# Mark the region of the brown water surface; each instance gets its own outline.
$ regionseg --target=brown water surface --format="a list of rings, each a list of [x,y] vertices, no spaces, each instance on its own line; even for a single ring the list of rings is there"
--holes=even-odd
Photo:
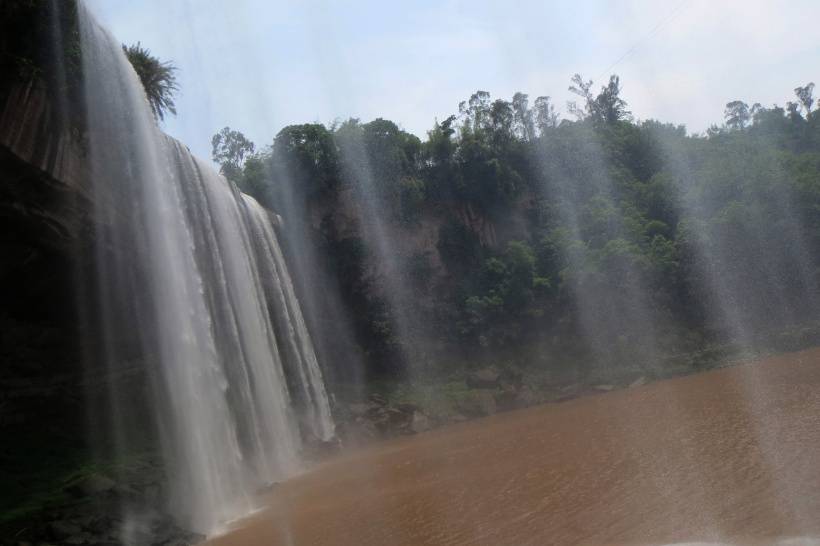
[[[501,415],[452,426],[349,453],[324,464],[308,474],[281,485],[267,498],[267,508],[227,535],[211,540],[211,546],[267,546],[576,545],[661,544],[704,541],[762,545],[774,543],[777,537],[820,537],[820,348],[759,362]]]

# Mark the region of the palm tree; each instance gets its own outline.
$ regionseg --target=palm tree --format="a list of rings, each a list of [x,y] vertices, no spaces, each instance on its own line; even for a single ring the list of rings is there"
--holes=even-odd
[[[152,110],[157,120],[163,120],[167,111],[176,116],[174,96],[179,89],[175,75],[177,68],[170,62],[163,62],[151,55],[150,51],[139,43],[129,46],[122,46],[125,53],[140,78],[148,98]]]

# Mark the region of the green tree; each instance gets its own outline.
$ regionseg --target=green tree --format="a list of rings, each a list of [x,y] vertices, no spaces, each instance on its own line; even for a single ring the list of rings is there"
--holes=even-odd
[[[304,196],[312,197],[322,192],[332,191],[341,181],[339,150],[332,132],[321,124],[303,124],[285,127],[277,135],[274,141],[271,159],[273,167],[272,171],[282,178],[282,184],[290,184],[293,190]]]
[[[428,138],[422,147],[422,169],[428,181],[427,188],[427,195],[432,199],[442,202],[450,201],[455,194],[457,188],[461,186],[460,175],[456,161],[455,154],[458,145],[454,138],[456,131],[455,127],[456,115],[452,115],[441,122],[436,121],[434,127],[428,133]]]
[[[246,159],[253,155],[256,146],[244,136],[241,132],[232,130],[228,127],[226,127],[213,136],[211,141],[212,147],[212,158],[214,162],[220,165],[220,172],[228,179],[238,184],[241,180]]]
[[[518,92],[513,96],[512,105],[514,116],[514,128],[517,137],[523,140],[530,140],[535,137],[535,121],[533,118],[533,113],[529,108],[528,95]]]
[[[794,92],[803,108],[805,113],[807,119],[814,103],[813,92],[815,85],[812,81],[804,86],[795,88]]]
[[[459,103],[459,113],[462,119],[462,126],[463,130],[475,132],[480,132],[488,127],[490,115],[491,105],[490,92],[479,90],[471,96],[469,101]]]
[[[558,126],[559,115],[556,111],[549,96],[538,96],[534,102],[535,116],[535,124],[540,134],[543,134],[549,130]]]
[[[593,112],[595,100],[591,90],[593,84],[592,80],[584,81],[580,74],[576,74],[571,78],[572,85],[567,89],[572,93],[580,97],[584,100],[583,106],[579,106],[575,101],[568,101],[567,106],[568,112],[576,117],[579,121],[584,119]]]
[[[744,101],[736,100],[726,104],[724,115],[727,127],[734,130],[740,130],[744,129],[751,119],[752,115],[749,106]]]
[[[129,46],[123,45],[123,50],[138,76],[143,86],[153,113],[156,119],[164,120],[166,113],[176,115],[175,96],[179,89],[176,77],[177,68],[170,62],[164,62],[153,56],[148,49],[144,48],[139,43]]]
[[[622,120],[627,120],[631,118],[631,114],[627,109],[627,102],[620,97],[621,90],[620,81],[618,75],[612,75],[607,85],[602,87],[597,96],[592,93],[593,80],[584,81],[580,74],[575,74],[572,79],[572,84],[569,88],[570,92],[584,99],[584,107],[578,106],[575,101],[568,102],[568,111],[580,120],[590,118],[597,123],[612,124]]]
[[[631,113],[627,109],[627,104],[625,100],[620,97],[621,88],[619,76],[612,75],[607,85],[602,87],[601,91],[594,101],[592,112],[595,118],[608,124],[612,124],[622,120],[627,120],[631,118]]]
[[[477,272],[473,283],[473,293],[466,295],[464,302],[464,316],[461,329],[462,333],[477,336],[481,345],[486,346],[493,345],[502,346],[522,337],[524,333],[524,324],[543,315],[543,298],[551,287],[551,279],[539,275],[536,269],[536,256],[529,244],[523,241],[510,241],[502,254],[487,258]]]
[[[502,141],[506,142],[515,137],[513,131],[515,119],[515,113],[512,103],[498,99],[492,103],[490,111],[491,128],[493,137],[497,142]]]

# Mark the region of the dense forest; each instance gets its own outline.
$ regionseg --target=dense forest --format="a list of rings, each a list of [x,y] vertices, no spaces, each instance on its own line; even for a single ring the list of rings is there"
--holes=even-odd
[[[688,134],[685,127],[631,116],[616,75],[596,93],[592,82],[575,75],[570,88],[579,100],[566,106],[571,119],[562,119],[548,96],[530,100],[520,92],[507,102],[480,90],[458,106],[458,113],[435,123],[423,141],[386,119],[284,127],[271,144],[260,151],[239,132],[227,128],[213,137],[213,157],[227,177],[285,219],[283,229],[300,243],[291,249],[294,262],[319,263],[325,290],[339,295],[315,297],[315,278],[301,287],[315,323],[334,340],[349,338],[349,347],[325,347],[326,355],[362,360],[370,375],[447,371],[448,366],[470,362],[569,365],[582,372],[585,364],[655,366],[670,358],[698,365],[705,348],[734,342],[763,347],[776,335],[805,336],[816,314],[817,283],[816,256],[820,255],[820,115],[813,108],[813,83],[796,89],[796,100],[783,107],[733,101],[726,105],[724,123],[701,134]],[[339,332],[349,319],[353,332]],[[732,308],[732,317],[714,310]]]

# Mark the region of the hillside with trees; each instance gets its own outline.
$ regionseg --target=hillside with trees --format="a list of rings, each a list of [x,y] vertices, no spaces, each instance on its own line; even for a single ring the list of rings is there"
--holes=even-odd
[[[765,347],[810,335],[817,315],[817,259],[820,254],[820,116],[814,108],[813,83],[795,89],[796,100],[783,107],[727,103],[724,122],[701,134],[689,134],[683,126],[632,117],[616,75],[596,92],[593,83],[576,74],[569,88],[579,99],[566,105],[569,119],[562,119],[551,99],[517,93],[507,102],[480,90],[459,105],[458,113],[435,123],[423,141],[385,119],[288,126],[280,131],[271,145],[258,150],[240,133],[227,128],[214,137],[214,159],[228,178],[283,217],[295,262],[320,263],[321,273],[305,273],[302,293],[314,291],[318,274],[324,287],[335,284],[337,297],[324,297],[311,315],[318,331],[333,332],[323,344],[331,369],[363,361],[369,377],[398,376],[408,371],[446,373],[451,367],[509,363],[536,364],[583,374],[591,367],[699,366],[710,360],[709,346],[724,352],[734,343]],[[386,266],[373,236],[378,230],[399,254],[393,266]],[[715,312],[713,303],[722,297],[733,308],[733,318]],[[348,319],[353,332],[339,332]]]

